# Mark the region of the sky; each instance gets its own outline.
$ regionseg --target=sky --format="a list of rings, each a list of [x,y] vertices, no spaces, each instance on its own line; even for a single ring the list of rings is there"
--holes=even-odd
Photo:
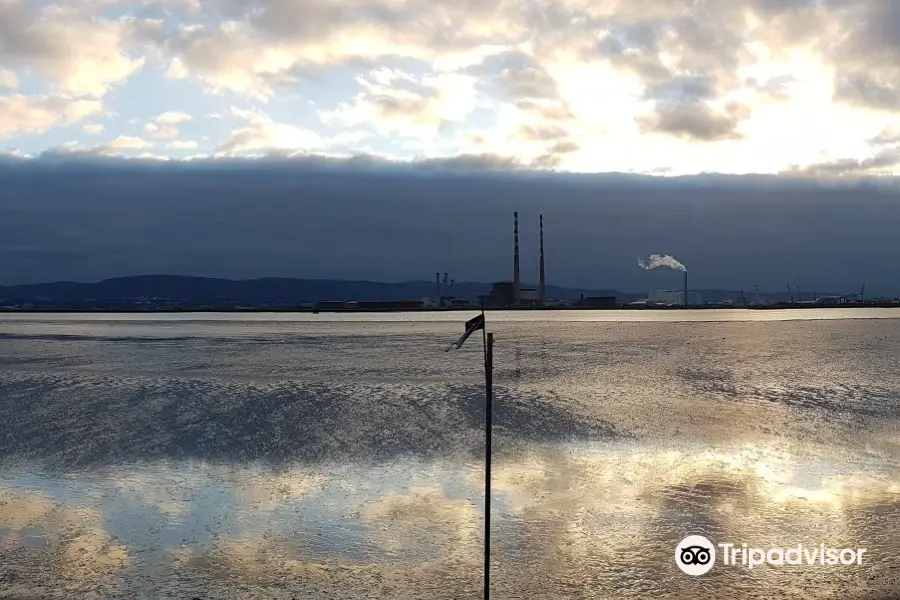
[[[788,170],[892,172],[900,158],[897,113],[900,108],[900,4],[882,0],[254,0],[0,0],[0,143],[5,151],[33,155],[52,149],[89,149],[124,156],[188,157],[257,154],[278,151],[348,155],[362,152],[398,159],[489,153],[512,158],[533,166],[580,172],[615,171],[650,173],[777,173]]]
[[[428,278],[445,249],[402,220],[431,206],[422,222],[464,219],[461,200],[428,203],[435,181],[481,198],[472,209],[497,222],[467,248],[506,245],[505,227],[516,202],[496,197],[498,183],[483,172],[506,172],[502,191],[515,197],[539,180],[549,196],[531,199],[526,211],[559,212],[557,224],[572,223],[565,243],[578,245],[579,215],[623,201],[637,220],[651,198],[669,194],[678,205],[667,209],[686,228],[676,234],[628,222],[620,234],[639,243],[603,245],[612,232],[596,231],[597,253],[734,254],[744,238],[722,239],[721,228],[771,227],[765,245],[794,246],[790,271],[771,275],[773,287],[829,264],[850,270],[817,278],[837,285],[867,269],[889,289],[892,266],[872,267],[876,251],[894,252],[877,234],[895,217],[868,209],[893,210],[892,178],[900,156],[900,3],[882,0],[220,0],[0,0],[0,206],[9,235],[0,242],[0,282],[107,277],[173,267],[199,275],[377,276],[383,279]],[[373,250],[334,249],[323,255],[286,246],[274,233],[290,215],[305,215],[316,235],[352,241],[351,226],[378,201],[389,231],[398,255],[419,255],[422,261],[375,259]],[[261,246],[238,261],[210,248],[197,261],[157,259],[162,253],[212,240],[228,229],[235,243],[258,234]],[[598,277],[569,254],[552,283],[587,285]],[[461,279],[496,278],[497,267],[479,269],[466,248],[455,262]],[[609,263],[609,285],[647,287],[630,264]],[[365,188],[361,183],[414,189],[421,199],[394,216],[390,188]],[[131,234],[117,245],[91,236],[108,229],[110,215],[120,215],[120,230]],[[355,202],[313,202],[317,194],[333,196],[351,184],[338,178],[356,179]],[[155,231],[156,254],[132,256],[148,231]],[[708,272],[711,284],[738,278],[721,268]],[[753,250],[744,272],[768,258],[765,250]],[[821,186],[835,186],[822,202],[808,201]],[[725,192],[749,203],[739,208],[719,196]],[[838,257],[833,250],[858,237],[860,242]],[[222,174],[243,174],[222,190]],[[450,180],[433,178],[436,169],[454,173]],[[73,219],[80,224],[81,238],[69,232]],[[715,191],[706,186],[710,173],[718,175]],[[394,174],[373,181],[372,169]],[[154,202],[171,213],[153,213]],[[202,188],[219,190],[214,201]]]

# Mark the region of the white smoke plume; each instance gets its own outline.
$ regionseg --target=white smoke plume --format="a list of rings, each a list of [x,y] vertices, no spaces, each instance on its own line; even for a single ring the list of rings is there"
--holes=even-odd
[[[643,268],[649,270],[660,268],[668,268],[685,272],[687,271],[686,267],[674,257],[667,255],[651,254],[646,261],[639,258],[637,263]]]

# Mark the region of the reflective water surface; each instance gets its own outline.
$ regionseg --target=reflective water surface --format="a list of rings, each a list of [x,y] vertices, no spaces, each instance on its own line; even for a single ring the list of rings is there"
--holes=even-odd
[[[1,315],[0,332],[0,598],[478,598],[481,593],[483,494],[483,378],[480,337],[457,352],[445,353],[469,313],[396,315]],[[489,328],[496,333],[492,596],[498,598],[886,598],[900,595],[900,312],[859,310],[488,313]],[[688,534],[762,547],[795,545],[868,548],[862,566],[716,567],[704,577],[690,578],[674,565],[674,545]]]

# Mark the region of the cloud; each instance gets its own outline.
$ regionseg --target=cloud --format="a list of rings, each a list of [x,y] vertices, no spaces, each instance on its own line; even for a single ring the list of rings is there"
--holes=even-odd
[[[198,148],[198,144],[196,141],[184,140],[177,140],[169,143],[167,147],[174,150],[187,150],[194,149]]]
[[[871,108],[890,111],[900,109],[900,90],[892,84],[880,81],[866,74],[858,74],[846,77],[841,77],[837,82],[835,96],[840,100]]]
[[[107,145],[107,148],[120,150],[125,149],[129,150],[134,149],[144,149],[153,147],[154,143],[150,142],[138,137],[130,136],[119,136]]]
[[[567,155],[580,151],[580,145],[571,141],[559,141],[554,144],[544,153],[534,158],[532,162],[532,166],[544,169],[554,169],[558,167]]]
[[[523,125],[519,128],[518,137],[530,141],[539,141],[554,140],[568,136],[568,132],[563,128],[551,125],[540,126],[536,127],[527,125]]]
[[[788,176],[705,176],[661,178],[622,174],[588,175],[529,173],[532,161],[488,153],[403,163],[372,155],[343,160],[318,156],[246,159],[226,157],[159,163],[103,157],[103,148],[66,148],[36,159],[0,160],[5,205],[12,210],[0,222],[0,272],[6,282],[95,279],[140,273],[166,273],[233,277],[278,276],[392,281],[431,278],[434,264],[451,246],[459,280],[491,281],[509,275],[509,240],[503,233],[514,209],[522,215],[544,213],[546,242],[555,262],[547,266],[550,283],[583,287],[598,286],[637,291],[674,285],[634,268],[634,257],[659,251],[658,239],[692,269],[695,286],[743,289],[750,278],[764,289],[779,290],[802,274],[801,286],[843,292],[850,281],[867,280],[872,293],[900,293],[900,265],[869,258],[890,254],[900,216],[892,203],[896,184],[893,178],[821,180],[799,172]],[[191,191],[202,188],[215,198],[216,225],[210,225],[207,212],[192,211]],[[36,236],[42,240],[42,255],[21,254],[12,249],[32,244]],[[71,222],[78,221],[85,237],[80,241],[64,236]],[[265,155],[271,142],[264,136],[253,153]],[[129,198],[127,205],[110,205],[110,194]],[[341,243],[340,254],[320,251]],[[381,259],[372,260],[370,248],[378,246]],[[522,252],[537,252],[529,241]],[[435,206],[441,206],[441,219],[435,219]],[[391,190],[373,196],[370,190]]]
[[[696,141],[715,141],[731,139],[738,139],[742,137],[736,130],[740,122],[740,107],[729,107],[724,111],[720,111],[703,102],[662,103],[652,112],[639,118],[638,122],[642,132],[649,133],[661,133]]]
[[[353,127],[365,124],[384,133],[398,132],[411,136],[434,136],[444,123],[463,121],[476,107],[476,97],[473,77],[456,74],[441,74],[419,78],[397,70],[379,69],[356,79],[362,90],[350,103],[343,103],[335,110],[322,112],[322,118],[327,123],[338,123],[345,126]]]
[[[215,153],[221,155],[234,155],[245,154],[249,152],[260,152],[267,153],[281,151],[300,151],[313,149],[321,145],[322,141],[318,134],[306,129],[284,124],[251,122],[245,127],[232,130],[227,139],[215,149]]]
[[[162,113],[156,117],[155,122],[159,124],[167,124],[174,125],[190,121],[194,118],[189,114],[179,111],[171,111]]]
[[[473,171],[502,171],[515,170],[524,166],[517,158],[500,156],[493,154],[485,153],[483,154],[469,154],[448,158],[419,159],[413,162],[416,166],[466,172]]]
[[[82,127],[82,130],[86,133],[90,135],[96,135],[104,132],[105,128],[103,124],[93,123],[95,124],[87,124]]]
[[[794,75],[786,74],[781,75],[775,75],[762,82],[754,77],[749,77],[745,83],[751,89],[761,94],[765,94],[774,99],[782,101],[789,101],[791,97],[790,93],[792,88],[800,83]]]
[[[579,145],[573,142],[569,141],[560,141],[553,145],[551,149],[551,153],[555,155],[563,154],[567,154],[571,153],[576,152],[580,149]]]
[[[448,3],[394,2],[390,0],[375,0],[350,6],[334,0],[313,3],[306,0],[237,3],[232,0],[214,0],[209,4],[220,9],[223,19],[219,27],[200,25],[183,28],[165,42],[165,51],[171,57],[170,74],[177,77],[196,76],[215,91],[233,91],[260,99],[274,97],[277,89],[294,82],[311,69],[339,66],[360,60],[376,62],[385,57],[405,57],[430,62],[440,69],[454,70],[481,61],[492,38],[525,33],[524,25],[513,19],[496,20],[497,2],[456,4]]]
[[[189,14],[194,14],[200,11],[201,7],[200,0],[138,0],[145,12],[149,9],[160,9],[180,11]],[[96,9],[127,7],[133,7],[135,0],[71,0],[84,6]]]
[[[648,85],[645,91],[645,97],[651,99],[664,102],[696,102],[714,98],[716,93],[716,83],[714,78],[710,76],[676,76],[668,80]]]
[[[558,93],[555,80],[543,69],[536,67],[527,67],[519,69],[506,69],[501,76],[502,83],[505,89],[510,96],[517,99],[522,98],[556,98]]]
[[[519,109],[523,111],[533,112],[545,120],[552,121],[570,121],[576,119],[571,110],[565,103],[555,102],[537,102],[530,100],[518,100],[513,104]]]
[[[0,5],[0,37],[4,42],[0,47],[0,61],[10,66],[34,69],[38,73],[55,81],[60,92],[103,96],[110,87],[125,80],[144,65],[144,57],[133,58],[125,52],[131,30],[128,19],[110,20],[97,17],[74,6],[63,4],[47,4],[43,6],[23,0],[4,0]]]
[[[574,170],[630,170],[677,175],[704,171],[776,173],[795,164],[813,163],[859,147],[900,112],[900,43],[890,26],[900,21],[892,2],[835,0],[734,0],[645,0],[630,4],[622,0],[474,1],[369,0],[350,4],[336,0],[207,0],[200,12],[197,0],[44,0],[0,1],[1,86],[15,83],[19,89],[82,100],[99,99],[116,85],[125,124],[151,99],[146,90],[221,95],[204,101],[181,94],[177,111],[153,101],[139,117],[141,126],[149,120],[159,129],[142,134],[148,139],[176,139],[176,129],[193,114],[198,119],[231,103],[301,101],[305,109],[277,115],[280,129],[227,130],[227,120],[209,124],[208,134],[228,150],[268,143],[269,138],[287,138],[289,148],[309,148],[312,137],[300,143],[298,129],[318,137],[322,149],[349,148],[393,158],[420,155],[434,158],[484,152]],[[550,153],[550,140],[536,139],[553,127],[564,128],[578,152]],[[370,133],[363,145],[348,142],[348,135]],[[128,133],[109,120],[103,122],[114,135]],[[184,82],[158,81],[162,73]],[[729,144],[697,144],[693,142],[724,140]],[[828,132],[813,124],[828,121]],[[147,65],[140,79],[131,76]]]
[[[144,128],[144,130],[152,139],[170,139],[178,136],[179,130],[175,127],[169,125],[165,125],[161,127],[154,123],[147,123]]]
[[[897,26],[900,21],[900,6],[892,2],[880,2],[876,0],[855,3],[844,0],[832,0],[828,6],[832,6],[837,21],[835,42],[828,44],[829,38],[823,35],[821,41],[836,70],[837,81],[836,98],[842,101],[879,110],[893,111],[900,107],[900,73],[894,65],[900,57],[900,37]]]
[[[266,114],[256,109],[246,110],[232,106],[230,110],[231,114],[245,122],[244,126],[231,131],[226,140],[216,148],[215,153],[222,156],[232,156],[250,153],[275,154],[291,153],[314,150],[321,147],[323,142],[320,136],[313,131],[291,125],[276,123]]]
[[[870,142],[876,145],[895,144],[900,144],[900,128],[894,125],[888,125],[878,135],[870,140]]]
[[[297,57],[291,49],[271,44],[260,38],[247,23],[236,21],[228,21],[213,29],[201,25],[182,28],[176,36],[168,39],[165,48],[171,57],[167,75],[176,79],[195,77],[204,82],[212,93],[230,91],[240,93],[262,101],[271,98],[275,95],[274,85],[291,81],[287,74],[292,69]]]
[[[60,95],[30,95],[14,94],[0,97],[0,136],[5,136],[29,133],[43,133],[59,125],[69,125],[77,123],[85,118],[102,114],[104,109],[103,103],[98,100],[82,99]]]
[[[852,176],[869,175],[896,175],[900,170],[900,146],[881,150],[871,157],[860,159],[847,158],[812,164],[804,167],[794,167],[793,171],[813,175],[836,176],[848,175]]]
[[[6,69],[0,69],[0,88],[5,88],[10,90],[14,90],[18,88],[19,83],[17,75],[13,71]]]

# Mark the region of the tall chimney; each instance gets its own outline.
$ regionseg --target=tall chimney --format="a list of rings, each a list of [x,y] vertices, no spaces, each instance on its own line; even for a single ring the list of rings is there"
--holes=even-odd
[[[546,287],[544,253],[543,221],[542,215],[539,216],[540,239],[540,253],[539,276],[539,297],[540,305],[543,306],[546,300]]]
[[[513,295],[513,304],[516,305],[520,304],[520,275],[519,254],[518,231],[518,213],[514,211],[514,252]]]
[[[449,284],[448,273],[444,273],[443,280],[443,287],[446,293],[449,287]]]
[[[438,271],[436,274],[436,294],[435,301],[439,303],[440,301],[441,293],[440,274]]]
[[[688,306],[688,273],[686,269],[684,272],[684,306]]]

